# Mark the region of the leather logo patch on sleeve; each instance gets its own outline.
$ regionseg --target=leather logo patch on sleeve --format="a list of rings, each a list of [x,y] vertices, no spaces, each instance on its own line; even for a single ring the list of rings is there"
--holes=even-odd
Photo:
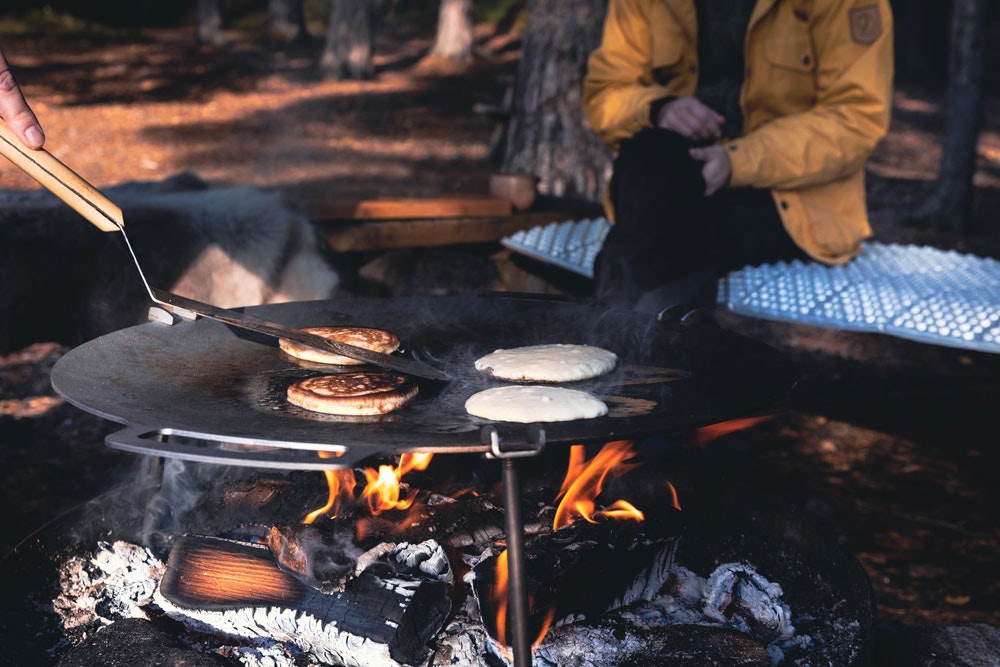
[[[873,4],[852,9],[849,13],[850,25],[852,38],[857,44],[869,45],[875,42],[882,33],[882,22],[878,6]]]

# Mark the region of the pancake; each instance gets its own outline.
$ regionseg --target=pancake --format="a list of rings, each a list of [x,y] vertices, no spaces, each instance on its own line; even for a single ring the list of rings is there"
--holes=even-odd
[[[393,334],[380,329],[357,327],[320,326],[303,328],[301,330],[316,335],[362,348],[388,354],[398,349],[400,340]],[[333,353],[312,348],[287,339],[279,339],[279,347],[288,354],[299,359],[319,363],[341,365],[359,365],[365,362]]]
[[[617,355],[602,348],[586,345],[560,344],[545,344],[498,350],[475,361],[475,369],[497,378],[514,381],[545,382],[567,382],[583,380],[603,375],[613,369],[617,362]]]
[[[469,414],[493,421],[526,423],[571,421],[598,417],[607,414],[608,408],[602,401],[583,391],[545,385],[511,385],[488,389],[472,395],[465,401],[465,409]]]
[[[330,375],[314,376],[295,383],[288,387],[286,395],[290,403],[311,411],[337,415],[378,415],[388,413],[401,407],[418,393],[418,385],[404,376],[385,372],[353,372]]]

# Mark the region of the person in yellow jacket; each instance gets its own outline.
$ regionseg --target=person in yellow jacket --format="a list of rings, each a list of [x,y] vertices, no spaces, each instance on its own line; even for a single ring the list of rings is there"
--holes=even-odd
[[[674,305],[690,307],[712,303],[717,277],[744,265],[796,258],[834,264],[846,263],[859,252],[861,241],[871,235],[865,200],[864,163],[889,126],[893,75],[892,16],[888,0],[610,0],[600,45],[589,57],[583,89],[585,115],[593,131],[617,153],[608,190],[608,210],[615,222],[595,265],[597,296],[651,311]]]

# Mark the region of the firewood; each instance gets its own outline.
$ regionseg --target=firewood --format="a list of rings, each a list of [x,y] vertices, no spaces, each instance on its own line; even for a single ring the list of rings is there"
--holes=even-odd
[[[323,593],[278,567],[268,546],[211,537],[189,535],[176,539],[155,602],[169,615],[193,627],[233,636],[252,638],[264,637],[299,647],[324,662],[351,666],[416,664],[424,660],[429,639],[439,631],[450,609],[448,586],[445,582],[397,574],[382,576],[371,568],[346,580],[342,592]]]
[[[525,546],[525,565],[529,601],[529,635],[533,637],[540,632],[550,617],[555,626],[571,622],[597,619],[605,613],[655,596],[668,577],[676,542],[674,535],[647,535],[644,525],[630,522],[591,523],[579,522],[535,539]],[[496,620],[499,611],[494,602],[497,590],[497,556],[490,556],[474,567],[473,590],[478,601],[483,621],[491,637],[498,638]]]

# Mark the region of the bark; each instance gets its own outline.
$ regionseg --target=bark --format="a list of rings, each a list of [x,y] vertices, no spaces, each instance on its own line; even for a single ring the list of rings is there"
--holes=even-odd
[[[460,62],[472,61],[473,53],[472,49],[473,41],[472,0],[441,0],[435,42],[430,55]]]
[[[955,0],[952,17],[949,72],[942,156],[935,193],[911,216],[916,220],[928,223],[941,230],[956,231],[964,235],[972,229],[972,206],[977,155],[977,145],[982,119],[985,50],[986,0]]]
[[[222,17],[221,0],[198,0],[198,19],[197,38],[199,43],[217,45],[222,45],[226,42],[222,27]]]
[[[606,5],[605,0],[531,0],[523,40],[523,45],[506,148],[502,164],[504,171],[527,171],[539,177],[539,192],[552,195],[600,200],[610,171],[611,157],[609,152],[590,130],[585,121],[582,108],[582,82],[589,53],[599,44]]]
[[[334,78],[370,79],[374,74],[373,54],[374,50],[374,21],[372,0],[332,0],[332,10],[324,50],[321,57],[320,65],[324,75]]]
[[[304,0],[269,0],[269,30],[272,36],[282,40],[290,41],[304,38],[307,34],[305,22],[304,5]]]

